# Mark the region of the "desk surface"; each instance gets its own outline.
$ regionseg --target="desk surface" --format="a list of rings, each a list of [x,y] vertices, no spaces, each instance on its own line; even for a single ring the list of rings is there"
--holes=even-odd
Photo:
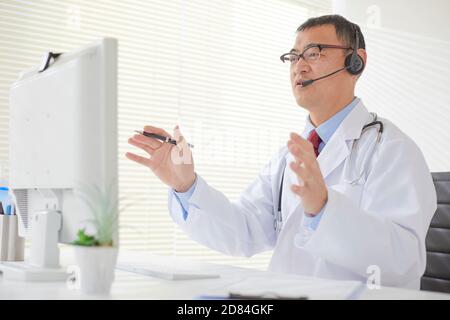
[[[219,273],[222,277],[215,279],[189,280],[175,281],[164,280],[127,272],[116,270],[116,276],[109,296],[83,295],[79,290],[71,289],[63,282],[24,282],[5,280],[0,274],[0,299],[194,299],[199,296],[212,293],[225,294],[228,287],[236,284],[251,276],[257,275],[263,277],[270,274],[266,272],[257,270],[209,263],[198,263],[199,268]],[[450,299],[450,294],[446,294],[386,287],[371,290],[363,286],[355,298],[362,299]],[[62,263],[67,266],[73,263],[73,254],[69,248],[64,248],[62,256]],[[314,278],[294,276],[300,286],[303,280],[310,285]],[[291,275],[286,275],[286,279],[293,279]],[[278,274],[277,276],[285,277]],[[119,253],[125,255],[127,253]]]

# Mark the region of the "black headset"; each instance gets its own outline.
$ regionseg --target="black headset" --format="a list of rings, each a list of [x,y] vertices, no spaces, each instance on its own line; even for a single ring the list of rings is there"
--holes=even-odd
[[[359,48],[359,32],[357,26],[353,23],[353,28],[355,32],[355,40],[353,49],[352,53],[346,56],[345,63],[346,70],[351,74],[353,75],[357,75],[361,74],[364,69],[365,66],[364,61],[360,55],[358,55],[357,51]]]

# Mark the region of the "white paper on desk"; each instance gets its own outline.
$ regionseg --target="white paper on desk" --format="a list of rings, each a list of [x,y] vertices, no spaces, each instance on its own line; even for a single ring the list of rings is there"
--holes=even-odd
[[[338,299],[339,300],[351,298],[363,285],[360,281],[342,281],[306,278],[298,276],[287,276],[268,275],[260,276],[250,277],[242,281],[227,288],[228,292],[242,295],[261,296],[266,296],[271,298],[275,296],[290,298],[296,298],[305,296],[309,299],[318,300]]]

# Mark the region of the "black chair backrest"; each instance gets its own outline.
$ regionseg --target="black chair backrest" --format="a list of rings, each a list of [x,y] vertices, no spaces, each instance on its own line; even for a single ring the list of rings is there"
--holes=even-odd
[[[427,263],[426,270],[421,280],[421,290],[436,291],[450,293],[450,172],[439,172],[437,173],[432,173],[433,181],[436,189],[438,205],[426,237]]]

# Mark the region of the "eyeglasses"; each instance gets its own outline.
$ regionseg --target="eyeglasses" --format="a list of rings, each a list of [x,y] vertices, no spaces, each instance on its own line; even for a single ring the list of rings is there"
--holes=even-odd
[[[292,52],[286,53],[280,56],[280,60],[284,63],[288,62],[291,64],[295,64],[302,58],[306,63],[310,63],[319,60],[321,55],[321,51],[325,48],[342,49],[349,50],[353,48],[336,45],[318,44],[312,44],[305,48],[303,52],[299,54]]]

